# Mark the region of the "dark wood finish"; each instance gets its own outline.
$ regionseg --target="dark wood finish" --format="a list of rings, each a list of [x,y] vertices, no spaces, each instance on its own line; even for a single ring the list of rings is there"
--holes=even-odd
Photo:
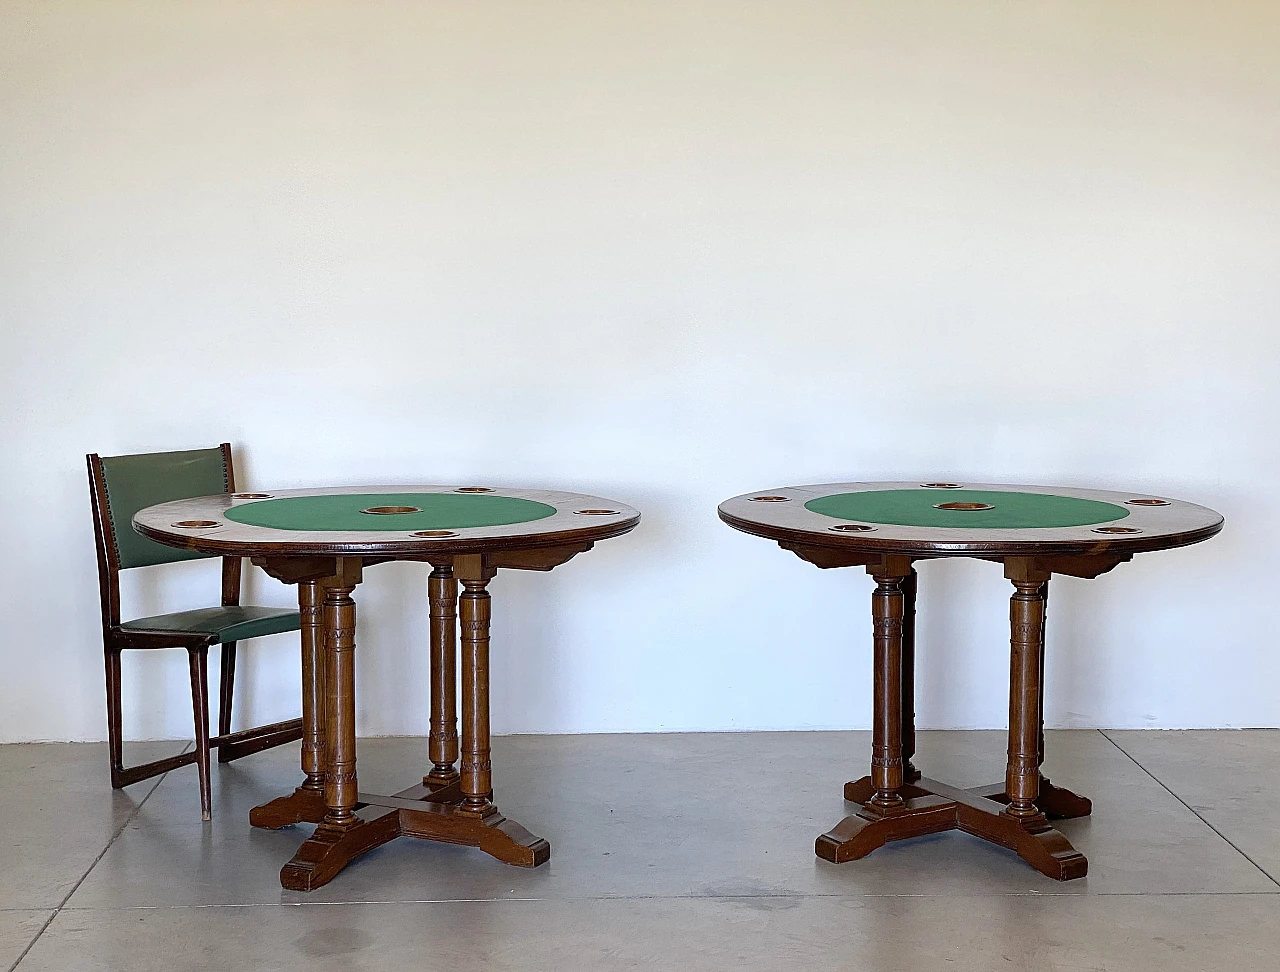
[[[484,567],[478,555],[459,557],[460,580],[463,586],[459,607],[462,635],[462,733],[460,786],[463,796],[461,808],[480,813],[489,806],[492,789],[490,752],[489,674],[489,631],[491,615],[491,599],[486,588],[497,570]]]
[[[327,557],[362,556],[366,565],[391,559],[436,562],[447,556],[470,553],[486,553],[492,566],[546,571],[589,549],[593,543],[628,533],[639,523],[639,512],[622,504],[611,504],[617,514],[584,516],[574,514],[577,509],[597,508],[601,498],[581,494],[509,489],[490,493],[544,502],[557,507],[557,515],[506,527],[460,529],[450,537],[432,538],[390,528],[360,531],[358,540],[352,532],[276,530],[239,523],[222,516],[234,501],[230,495],[211,496],[160,504],[137,513],[133,527],[144,536],[170,546],[226,556],[249,556],[257,564],[261,558],[314,560]],[[349,493],[355,488],[273,490],[272,498]],[[279,579],[292,583],[312,571],[309,566],[287,567],[281,562]],[[206,531],[173,529],[173,523],[184,520],[210,520],[218,526]],[[441,490],[437,487],[359,487],[373,493]]]
[[[869,803],[880,814],[893,814],[902,810],[904,803],[899,791],[903,784],[902,705],[902,649],[904,604],[902,585],[911,570],[910,561],[892,556],[870,570],[878,583],[873,596],[873,682],[874,686],[871,776],[874,793]]]
[[[429,754],[433,767],[422,784],[434,790],[458,783],[460,779],[456,764],[460,756],[457,717],[456,681],[457,677],[457,657],[458,587],[451,564],[437,564],[428,580],[430,621],[431,680]]]
[[[207,820],[211,818],[211,784],[209,772],[209,723],[207,673],[207,647],[189,649],[189,664],[196,737],[195,752],[199,783],[202,818]]]
[[[301,764],[304,780],[292,793],[250,810],[250,825],[268,829],[278,829],[302,822],[320,823],[326,812],[324,781],[325,710],[327,704],[325,638],[319,581],[312,579],[298,583],[299,610],[301,619],[302,679],[302,733]]]
[[[901,656],[901,739],[903,778],[905,783],[912,783],[920,778],[921,772],[911,763],[916,751],[915,722],[915,636],[916,600],[918,589],[918,573],[913,567],[902,582],[903,600],[903,618]]]
[[[810,498],[859,489],[911,487],[908,482],[795,487],[744,494],[720,505],[720,518],[737,530],[774,540],[803,559],[825,569],[863,565],[878,583],[873,596],[874,693],[871,774],[846,784],[844,798],[860,807],[815,842],[816,855],[836,863],[859,859],[889,841],[958,829],[1015,851],[1040,872],[1061,881],[1085,876],[1089,863],[1048,820],[1087,816],[1093,807],[1088,799],[1049,782],[1040,771],[1044,760],[1044,668],[1049,580],[1054,573],[1092,579],[1131,559],[1135,553],[1185,545],[1209,538],[1222,528],[1222,518],[1211,510],[1172,500],[1139,499],[1130,516],[1137,534],[1097,534],[1087,527],[1041,530],[918,528],[883,525],[852,529],[803,507]],[[910,762],[915,753],[914,693],[916,560],[963,555],[1001,563],[1014,588],[1010,604],[1010,688],[1008,757],[1004,782],[966,790],[922,777]],[[1130,495],[1054,488],[1055,493],[1126,504]],[[980,484],[977,489],[1051,491],[1041,487],[995,487]]]
[[[1010,802],[1004,811],[1013,817],[1028,818],[1041,814],[1034,802],[1038,796],[1039,768],[1042,759],[1039,735],[1041,728],[1040,708],[1045,622],[1044,606],[1048,575],[1037,571],[1026,571],[1016,560],[1006,564],[1006,573],[1014,582],[1016,590],[1010,601],[1010,628],[1011,634],[1008,761],[1005,780],[1005,790]]]
[[[771,492],[781,498],[776,502],[751,502],[759,493],[745,493],[721,503],[717,511],[722,521],[740,531],[774,540],[820,566],[846,566],[842,557],[864,558],[870,554],[895,553],[920,558],[963,556],[1000,560],[1009,556],[1054,557],[1052,572],[1092,578],[1141,552],[1169,549],[1200,542],[1219,533],[1224,519],[1214,511],[1195,504],[1168,499],[1159,506],[1129,505],[1134,494],[1099,490],[995,484],[963,484],[964,488],[977,490],[1046,492],[1122,505],[1130,513],[1124,522],[1142,530],[1136,534],[1099,535],[1089,526],[1035,530],[932,528],[876,524],[869,532],[831,530],[841,522],[806,509],[804,503],[823,496],[874,489],[912,488],[922,484],[910,482],[886,483],[844,483],[782,488]]]
[[[534,867],[549,859],[550,844],[502,815],[492,801],[489,712],[488,655],[491,600],[486,587],[498,570],[486,564],[484,555],[459,555],[450,569],[437,567],[432,574],[433,656],[445,668],[443,653],[453,640],[445,629],[458,580],[463,587],[458,613],[462,630],[462,722],[460,772],[453,771],[447,731],[452,719],[452,698],[433,692],[433,715],[440,714],[441,733],[431,738],[432,760],[443,772],[393,796],[358,793],[355,750],[355,605],[352,595],[361,574],[360,558],[336,558],[333,575],[321,581],[325,589],[323,617],[326,652],[326,703],[323,813],[315,830],[281,871],[282,887],[307,892],[325,884],[358,856],[401,835],[474,846],[508,864]],[[254,825],[274,827],[314,819],[321,807],[301,786],[294,793],[252,810],[250,820]],[[354,814],[363,807],[387,808],[390,812],[368,821]],[[444,682],[433,670],[433,689]],[[459,755],[455,736],[453,760]]]
[[[102,633],[104,649],[108,735],[111,785],[117,789],[192,763],[197,764],[203,820],[211,819],[210,750],[218,750],[219,762],[225,762],[298,739],[301,734],[301,720],[291,720],[231,732],[236,648],[235,641],[221,645],[218,734],[211,737],[207,685],[207,653],[217,639],[203,633],[132,631],[123,628],[120,613],[119,575],[121,570],[114,529],[109,512],[106,477],[102,459],[97,453],[86,457],[99,580]],[[189,655],[195,746],[191,752],[130,767],[123,766],[121,653],[126,650],[151,650],[183,647]],[[227,556],[222,559],[221,584],[221,605],[239,605],[243,564],[240,556]],[[231,444],[220,443],[227,495],[236,491]]]
[[[627,507],[581,494],[504,490],[505,494],[531,498],[557,507],[555,516],[511,527],[461,528],[447,536],[422,537],[422,532],[368,531],[369,539],[335,538],[320,531],[276,531],[233,523],[222,516],[231,499],[212,497],[159,505],[140,512],[133,521],[141,534],[172,546],[247,558],[276,579],[300,585],[304,645],[323,643],[326,662],[325,684],[304,665],[304,692],[320,691],[327,702],[326,713],[313,723],[323,741],[322,792],[318,799],[304,744],[304,783],[292,793],[253,809],[249,820],[256,826],[279,827],[314,821],[317,828],[280,872],[283,887],[308,891],[329,882],[354,858],[401,835],[472,846],[506,863],[533,868],[549,860],[550,844],[502,815],[494,804],[490,752],[489,633],[492,601],[487,586],[500,569],[551,570],[604,539],[629,532],[639,523],[639,514]],[[431,609],[431,729],[428,754],[433,767],[421,782],[390,796],[359,792],[355,763],[354,715],[355,591],[365,567],[393,560],[425,561],[434,565],[428,584]],[[323,634],[308,633],[307,585],[324,589]],[[275,491],[272,497],[333,492],[429,491],[448,487],[354,487],[347,490]],[[171,524],[187,519],[216,521],[216,536],[182,531]],[[461,648],[461,740],[458,733],[455,675]],[[387,810],[376,816],[354,814],[365,807]],[[303,705],[309,739],[314,727]],[[577,510],[617,511],[578,515]]]

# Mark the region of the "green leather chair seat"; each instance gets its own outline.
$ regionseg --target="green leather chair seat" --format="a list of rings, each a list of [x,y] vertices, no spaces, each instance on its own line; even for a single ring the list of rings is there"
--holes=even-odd
[[[193,610],[145,618],[127,622],[120,626],[127,631],[209,635],[213,644],[222,644],[300,629],[300,617],[298,612],[285,609],[251,606],[226,606]]]

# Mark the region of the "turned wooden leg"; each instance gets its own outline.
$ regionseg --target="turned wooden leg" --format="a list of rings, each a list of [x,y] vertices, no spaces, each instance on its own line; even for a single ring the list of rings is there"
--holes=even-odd
[[[1029,568],[1027,564],[1012,559],[1006,563],[1006,574],[1016,587],[1010,602],[1011,657],[1010,664],[1009,736],[1004,796],[1009,800],[1000,815],[1017,824],[1018,830],[1006,832],[1006,845],[1014,847],[1023,858],[1045,874],[1063,880],[1087,874],[1087,859],[1070,845],[1065,837],[1049,825],[1040,805],[1042,734],[1041,703],[1045,624],[1045,605],[1049,573]]]
[[[1042,591],[1040,614],[1041,618],[1039,659],[1037,716],[1038,722],[1038,758],[1037,767],[1042,766],[1045,758],[1044,714],[1045,678],[1045,663],[1047,639],[1047,614],[1049,590],[1049,582],[1045,581]]]
[[[301,617],[303,712],[304,734],[301,755],[301,767],[305,777],[302,788],[323,794],[324,788],[325,742],[326,735],[325,722],[327,704],[327,662],[320,588],[317,582],[312,581],[299,584],[299,598]]]
[[[929,794],[904,780],[904,730],[907,720],[903,705],[904,609],[904,583],[911,574],[910,561],[900,557],[886,557],[883,564],[867,567],[878,582],[873,596],[874,668],[873,730],[871,776],[845,785],[845,798],[862,802],[862,807],[816,840],[815,853],[836,864],[860,858],[887,842],[950,829],[956,826],[955,803]]]
[[[892,811],[903,807],[903,799],[899,791],[903,784],[902,705],[903,690],[902,677],[904,598],[902,589],[904,577],[877,574],[878,585],[873,595],[874,668],[873,730],[871,779],[875,792],[869,803],[882,811]]]
[[[321,590],[319,583],[315,580],[298,583],[300,621],[302,702],[302,723],[301,768],[305,778],[293,794],[275,799],[250,811],[250,825],[276,830],[300,822],[318,823],[327,811],[324,801],[324,754],[326,691],[325,635],[322,615]]]
[[[1041,814],[1035,803],[1039,789],[1039,765],[1041,757],[1040,687],[1043,655],[1045,580],[1014,580],[1016,591],[1010,603],[1011,648],[1008,751],[1005,791],[1010,801],[1004,812],[1014,818],[1028,818]]]
[[[1087,860],[1048,821],[1038,805],[1046,799],[1082,799],[1045,783],[1046,792],[1040,792],[1041,723],[1040,712],[1044,639],[1044,598],[1049,575],[1027,558],[1009,558],[1005,572],[1017,588],[1011,603],[1011,679],[1009,749],[1004,793],[999,786],[962,789],[927,778],[903,780],[912,753],[911,690],[902,681],[908,653],[908,614],[915,590],[907,558],[886,556],[882,563],[867,568],[879,581],[872,604],[875,623],[875,694],[872,775],[846,784],[845,799],[861,803],[859,809],[816,840],[817,855],[836,864],[861,858],[889,841],[958,829],[1013,850],[1043,874],[1058,880],[1071,880],[1087,874]]]
[[[493,773],[489,755],[489,621],[492,609],[487,585],[497,571],[484,565],[484,556],[465,555],[454,558],[453,575],[463,586],[458,614],[462,622],[462,719],[461,772],[456,783],[411,799],[365,797],[371,806],[392,807],[398,812],[400,834],[475,846],[500,861],[522,867],[536,867],[550,858],[550,844],[508,819],[493,806]],[[443,730],[453,726],[452,674],[448,679],[451,689],[434,697],[431,757],[436,766],[453,767],[449,759],[458,757],[458,744],[449,745],[447,730],[435,735],[435,714]],[[439,589],[440,623],[452,610],[454,582],[445,571],[434,574]],[[453,644],[452,625],[447,637],[442,629],[440,644]]]
[[[914,677],[915,667],[915,605],[917,589],[917,572],[913,569],[902,579],[901,660],[901,687],[899,709],[901,720],[900,736],[901,740],[902,780],[904,786],[916,782],[922,774],[910,763],[915,751]],[[846,784],[845,799],[851,802],[868,803],[876,793],[872,776]],[[879,692],[881,668],[877,666],[874,678]],[[880,650],[877,646],[876,665],[881,665]],[[877,595],[873,595],[873,611],[879,610],[874,606]]]
[[[460,782],[463,810],[482,812],[490,806],[492,789],[490,737],[489,688],[489,630],[491,615],[491,599],[486,587],[495,572],[483,569],[477,575],[464,578],[460,606],[462,637],[462,744]]]
[[[326,649],[325,660],[326,701],[325,709],[324,782],[325,802],[328,809],[323,824],[343,828],[353,822],[358,792],[355,744],[355,606],[352,585],[326,588],[323,604]]]
[[[430,607],[431,703],[429,755],[434,767],[422,782],[434,792],[458,782],[459,774],[455,766],[459,758],[456,691],[457,663],[457,621],[458,585],[451,566],[436,565],[428,581]]]
[[[1067,789],[1051,783],[1041,770],[1036,804],[1048,819],[1068,819],[1091,815],[1092,806],[1090,800]],[[1045,759],[1044,711],[1045,677],[1045,659],[1047,652],[1043,646],[1047,646],[1047,610],[1050,586],[1046,580],[1043,595],[1039,688],[1038,720],[1038,765],[1042,767]]]
[[[1036,712],[1036,756],[1037,776],[1035,806],[1048,819],[1068,819],[1091,815],[1092,805],[1089,799],[1050,782],[1041,769],[1045,756],[1044,715],[1044,691],[1045,653],[1047,622],[1047,607],[1049,584],[1047,580],[1041,586],[1039,600],[1039,635]],[[1007,792],[1008,782],[1007,778],[1004,784],[973,788],[970,792],[1004,804],[1011,804],[1011,797]],[[1011,606],[1011,622],[1016,626],[1021,623],[1012,619],[1016,609]],[[1016,693],[1011,694],[1011,712]]]
[[[901,680],[902,684],[901,699],[901,728],[903,779],[905,783],[913,783],[921,777],[920,771],[914,767],[912,760],[916,750],[915,691],[916,598],[918,585],[918,572],[913,568],[903,582],[903,618]]]
[[[360,579],[360,561],[355,558],[338,558],[336,574],[324,582],[323,612],[325,656],[325,706],[323,760],[325,815],[313,833],[281,871],[281,885],[290,890],[310,891],[328,882],[354,858],[400,835],[399,823],[395,811],[367,823],[354,814],[358,804],[355,738],[355,603],[351,595]]]

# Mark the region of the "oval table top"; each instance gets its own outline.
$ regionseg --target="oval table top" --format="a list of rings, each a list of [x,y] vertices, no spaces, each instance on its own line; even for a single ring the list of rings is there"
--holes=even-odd
[[[558,491],[475,486],[382,485],[281,490],[214,495],[173,501],[145,508],[134,515],[133,526],[142,535],[168,545],[219,555],[258,557],[301,556],[370,556],[411,558],[421,556],[539,548],[596,541],[625,534],[639,524],[640,512],[624,504],[591,495]]]
[[[1120,555],[1182,546],[1205,540],[1222,530],[1223,516],[1208,508],[1179,500],[1142,493],[1060,487],[970,483],[866,482],[795,486],[749,492],[722,502],[718,509],[721,520],[740,531],[780,541],[851,550],[924,556]]]

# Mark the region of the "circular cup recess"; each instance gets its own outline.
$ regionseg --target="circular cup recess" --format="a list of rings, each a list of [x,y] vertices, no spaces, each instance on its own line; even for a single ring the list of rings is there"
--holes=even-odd
[[[412,535],[416,537],[429,538],[444,538],[457,536],[456,531],[446,530],[423,530],[413,532]]]
[[[773,503],[790,501],[789,497],[774,495],[760,495],[751,497],[748,501],[755,502],[768,502]]]
[[[1094,527],[1092,532],[1109,535],[1129,535],[1141,533],[1141,529],[1129,527],[1114,526]]]
[[[874,530],[874,527],[862,524],[851,524],[840,524],[829,527],[829,531],[846,533],[861,532],[868,532]]]
[[[924,483],[920,484],[922,488],[937,489],[957,489],[962,488],[960,484],[953,483],[933,482],[931,483]]]
[[[251,499],[261,499],[270,498],[274,495],[272,494],[257,492],[234,493],[231,498],[244,500]]]
[[[1149,498],[1137,498],[1126,501],[1126,505],[1142,506],[1151,507],[1172,505],[1169,501],[1161,499]]]
[[[171,524],[173,527],[184,528],[211,528],[218,527],[220,524],[216,521],[204,519],[193,519],[191,520],[184,520],[175,522]]]
[[[411,514],[421,512],[420,508],[412,506],[401,506],[391,505],[389,506],[377,506],[364,509],[360,511],[366,514],[389,515]]]
[[[615,515],[621,512],[620,511],[611,509],[583,509],[573,511],[578,515]]]
[[[981,511],[995,509],[992,504],[976,502],[947,502],[949,503],[934,504],[934,508],[951,511]]]
[[[493,492],[493,488],[478,486],[469,486],[455,489],[455,492],[464,493],[484,493]]]

